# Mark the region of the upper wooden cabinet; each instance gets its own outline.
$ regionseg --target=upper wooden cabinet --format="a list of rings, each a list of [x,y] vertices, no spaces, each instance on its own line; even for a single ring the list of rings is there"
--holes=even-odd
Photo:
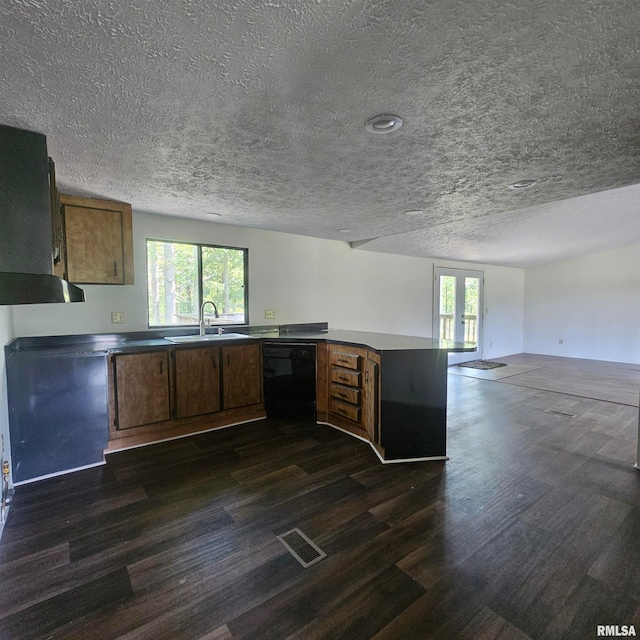
[[[132,212],[130,204],[106,200],[85,198],[60,194],[60,200],[64,233],[64,244],[60,263],[55,268],[55,273],[73,283],[86,284],[133,284],[133,259]]]

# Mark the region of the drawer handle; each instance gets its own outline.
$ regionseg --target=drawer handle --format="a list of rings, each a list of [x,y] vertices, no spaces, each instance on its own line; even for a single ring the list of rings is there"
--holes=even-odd
[[[340,381],[347,382],[349,381],[349,378],[343,376],[339,376],[338,378]]]
[[[338,395],[341,398],[345,398],[346,400],[347,396],[345,393],[339,392]]]
[[[347,415],[347,411],[343,408],[342,407],[338,407],[338,412],[342,414],[343,415]]]

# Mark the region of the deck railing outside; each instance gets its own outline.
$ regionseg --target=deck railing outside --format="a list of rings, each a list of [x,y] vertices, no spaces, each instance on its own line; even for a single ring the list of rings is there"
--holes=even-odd
[[[454,318],[453,314],[440,314],[440,329],[439,333],[440,339],[454,340]],[[464,327],[464,336],[463,340],[466,342],[477,342],[477,315],[465,314],[464,318],[465,322]]]

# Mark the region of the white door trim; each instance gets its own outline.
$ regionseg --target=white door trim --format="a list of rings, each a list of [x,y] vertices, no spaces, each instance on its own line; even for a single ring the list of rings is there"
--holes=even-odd
[[[433,303],[432,334],[435,338],[439,337],[440,305],[440,294],[439,277],[444,276],[456,276],[456,309],[464,309],[464,284],[460,287],[459,282],[464,283],[464,277],[479,278],[478,299],[477,333],[478,339],[477,350],[473,352],[451,353],[447,356],[449,364],[455,364],[471,360],[482,359],[483,345],[484,285],[484,271],[478,270],[441,267],[434,264],[433,291]]]

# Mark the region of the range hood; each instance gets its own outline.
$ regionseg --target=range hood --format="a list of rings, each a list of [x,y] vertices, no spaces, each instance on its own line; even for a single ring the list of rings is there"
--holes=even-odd
[[[84,291],[52,274],[52,205],[46,137],[42,134],[0,125],[0,305],[12,305],[42,303],[75,302],[84,301]]]

